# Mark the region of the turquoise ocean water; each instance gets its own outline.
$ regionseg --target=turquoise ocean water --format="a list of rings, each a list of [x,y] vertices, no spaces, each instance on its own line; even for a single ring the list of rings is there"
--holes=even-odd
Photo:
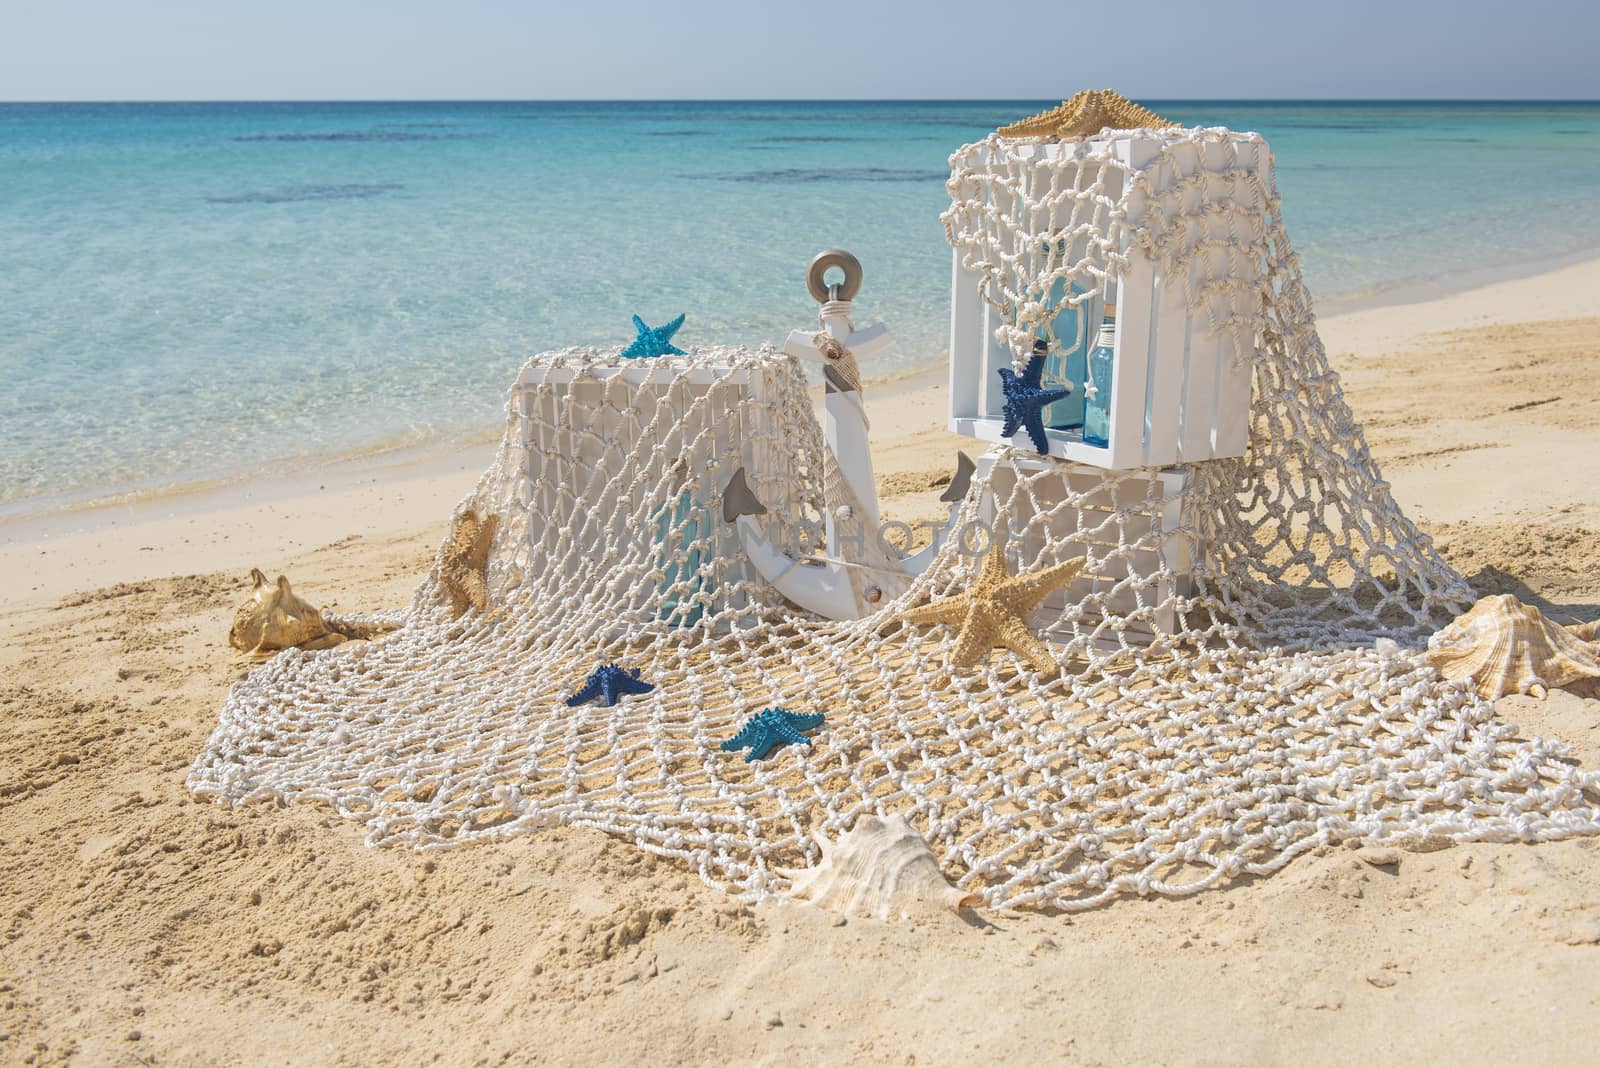
[[[815,321],[802,272],[819,248],[850,247],[866,265],[860,317],[888,321],[900,342],[868,375],[939,360],[946,348],[949,253],[940,223],[949,152],[1053,101],[1005,103],[471,103],[0,105],[0,513],[111,492],[236,474],[262,466],[382,443],[425,439],[497,426],[506,387],[525,356],[548,347],[631,340],[631,313],[657,324],[686,311],[680,344],[759,343]],[[1600,248],[1600,104],[1150,102],[1173,119],[1263,132],[1275,149],[1287,223],[1320,308],[1394,287],[1446,287]]]

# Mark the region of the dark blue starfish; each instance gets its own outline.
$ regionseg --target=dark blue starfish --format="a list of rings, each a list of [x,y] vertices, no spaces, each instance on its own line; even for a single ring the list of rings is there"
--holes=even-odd
[[[685,321],[685,314],[681,314],[661,327],[650,327],[637,315],[631,317],[637,332],[637,338],[621,351],[621,357],[626,358],[658,357],[664,355],[687,355],[684,351],[671,344],[671,339]]]
[[[605,706],[615,706],[622,696],[647,693],[653,690],[654,686],[641,680],[639,670],[627,670],[612,663],[600,666],[587,676],[584,686],[576,693],[566,698],[567,706],[575,706],[586,703],[597,697],[603,697]]]
[[[1004,422],[1002,433],[1008,439],[1021,428],[1025,428],[1032,442],[1041,456],[1049,453],[1049,442],[1045,432],[1042,413],[1043,408],[1070,395],[1071,389],[1042,389],[1042,379],[1045,357],[1036,348],[1022,375],[1018,375],[1010,368],[999,368],[1005,400],[1003,408]]]
[[[802,732],[820,726],[824,722],[825,714],[797,714],[782,708],[767,708],[753,715],[735,737],[720,744],[723,751],[734,752],[747,747],[751,750],[744,760],[750,762],[763,758],[775,747],[790,744],[812,745]]]

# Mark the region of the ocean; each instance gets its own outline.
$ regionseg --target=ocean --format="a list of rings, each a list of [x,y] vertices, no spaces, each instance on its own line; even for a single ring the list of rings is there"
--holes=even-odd
[[[871,377],[940,360],[946,348],[949,255],[940,221],[949,153],[1055,101],[849,102],[0,104],[0,416],[0,516],[130,490],[227,477],[342,452],[482,432],[500,424],[505,389],[528,354],[569,344],[625,344],[635,312],[653,325],[687,312],[679,344],[775,342],[816,318],[803,278],[810,256],[829,245],[853,249],[866,269],[857,319],[888,322],[899,343],[864,371]],[[1391,291],[1442,291],[1600,249],[1600,104],[1145,102],[1174,120],[1262,132],[1275,150],[1286,223],[1322,312]]]

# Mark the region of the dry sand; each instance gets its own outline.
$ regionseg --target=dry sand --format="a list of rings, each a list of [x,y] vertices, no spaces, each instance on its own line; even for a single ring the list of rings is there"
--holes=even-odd
[[[1600,840],[1390,854],[1336,850],[1297,861],[1280,875],[1183,900],[1131,900],[1070,917],[987,912],[976,920],[893,926],[773,902],[748,910],[626,843],[576,829],[431,855],[365,847],[359,826],[313,806],[224,808],[190,799],[182,778],[213,724],[227,685],[249,668],[224,639],[250,565],[289,572],[307,597],[351,612],[403,605],[489,452],[488,447],[333,464],[287,478],[0,525],[0,635],[0,1064],[300,1064],[785,1061],[1338,1064],[1376,1056],[1412,1063],[1578,1063],[1600,1050]],[[1600,261],[1427,304],[1366,311],[1324,322],[1323,335],[1396,496],[1483,592],[1507,590],[1572,620],[1600,616],[1600,372]],[[944,434],[940,376],[923,374],[868,392],[889,513],[924,511],[956,448],[978,444]],[[1557,692],[1546,700],[1506,698],[1499,711],[1523,731],[1565,738],[1586,765],[1600,767],[1600,702]]]

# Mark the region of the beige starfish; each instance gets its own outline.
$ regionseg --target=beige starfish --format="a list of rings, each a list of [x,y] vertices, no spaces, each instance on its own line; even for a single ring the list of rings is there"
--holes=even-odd
[[[1014,138],[1052,138],[1075,139],[1093,136],[1105,128],[1122,129],[1171,127],[1176,124],[1140,106],[1110,89],[1081,91],[1057,107],[1001,128],[997,131],[1000,136]]]
[[[1041,674],[1053,673],[1059,667],[1045,644],[1028,630],[1026,617],[1048,593],[1069,583],[1085,566],[1083,557],[1052,565],[1021,576],[1012,576],[1006,568],[1003,538],[997,533],[987,557],[967,591],[907,610],[900,618],[914,625],[950,624],[959,626],[957,641],[949,659],[953,667],[967,667],[987,657],[992,649],[1003,645],[1028,660]]]
[[[483,613],[489,604],[486,576],[489,554],[499,523],[499,516],[492,514],[481,520],[474,509],[466,509],[455,520],[450,543],[444,551],[440,567],[440,580],[451,601],[454,617],[459,618],[472,607]]]

